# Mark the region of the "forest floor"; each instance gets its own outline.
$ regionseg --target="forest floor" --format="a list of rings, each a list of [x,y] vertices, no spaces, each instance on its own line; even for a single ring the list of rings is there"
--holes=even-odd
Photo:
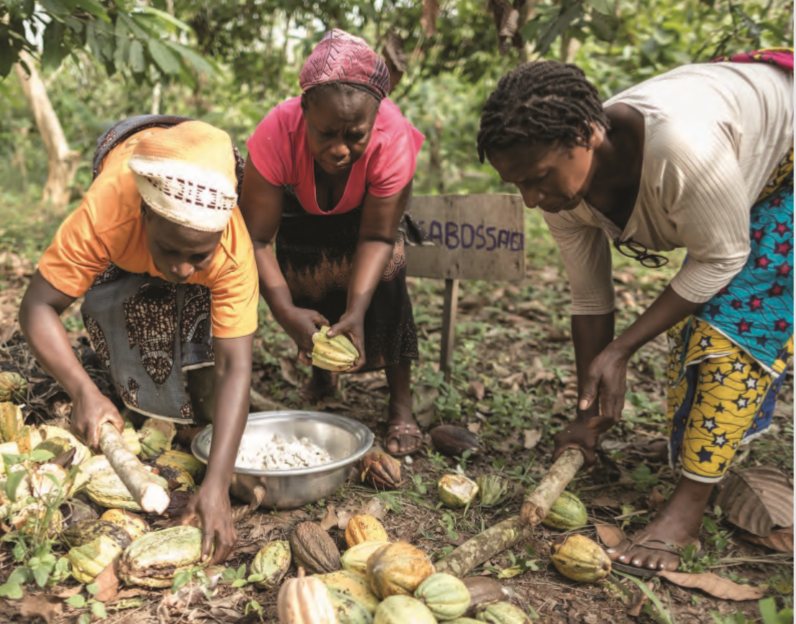
[[[486,452],[462,461],[436,454],[429,439],[411,463],[402,463],[404,479],[399,491],[378,493],[353,479],[327,500],[289,512],[258,511],[238,524],[238,545],[225,565],[234,569],[250,564],[257,550],[268,541],[284,538],[297,521],[322,519],[367,505],[381,514],[391,541],[405,540],[440,558],[473,535],[519,511],[521,497],[491,510],[474,505],[464,511],[445,508],[437,500],[436,481],[459,465],[470,478],[498,472],[529,488],[539,481],[550,464],[553,437],[573,414],[577,388],[567,312],[569,293],[563,267],[538,215],[528,217],[528,265],[526,278],[518,283],[467,282],[461,285],[453,378],[449,385],[438,370],[443,284],[432,280],[409,280],[420,340],[420,358],[413,371],[415,402],[422,421],[465,426],[482,437]],[[595,584],[577,584],[561,576],[550,563],[550,548],[560,533],[540,526],[530,545],[495,557],[472,573],[497,577],[512,593],[514,603],[544,622],[562,624],[664,621],[699,624],[762,622],[758,601],[724,600],[656,578],[647,586],[660,600],[666,615],[630,614],[641,600],[624,601],[616,582],[640,597],[639,586],[618,575]],[[676,485],[676,475],[664,460],[643,456],[649,442],[665,435],[665,402],[666,342],[662,336],[633,356],[628,374],[628,393],[623,422],[602,438],[598,464],[592,472],[579,474],[568,489],[581,497],[589,512],[590,524],[578,531],[595,539],[593,522],[606,523],[632,533],[645,526]],[[254,387],[262,395],[293,408],[332,412],[363,421],[383,441],[388,389],[382,372],[344,376],[337,395],[317,405],[302,404],[297,393],[310,371],[295,362],[295,347],[264,309],[255,348]],[[261,591],[252,585],[221,583],[210,600],[174,605],[169,590],[123,589],[106,605],[108,622],[144,624],[204,620],[226,622],[247,621],[261,621],[253,607],[260,605],[264,623],[276,622],[276,590]],[[793,557],[745,542],[718,508],[706,512],[701,539],[706,556],[688,570],[711,572],[733,581],[763,587],[780,608],[793,606]],[[0,236],[0,318],[0,342],[20,343],[14,335],[17,305],[51,227],[48,222],[30,225],[24,234],[11,224]],[[742,448],[734,469],[770,466],[793,478],[793,379],[791,371],[782,390],[771,431]],[[674,273],[682,257],[674,254],[670,265],[659,272],[634,266],[619,258],[615,268],[619,330],[628,325],[654,299]],[[29,622],[40,612],[48,622],[74,622],[81,611],[62,602],[74,580],[44,591],[30,591],[22,601],[5,600],[0,621]],[[28,418],[65,424],[70,408],[67,397],[50,383]],[[75,343],[86,338],[76,304],[62,318]],[[5,580],[15,565],[8,548],[0,551],[0,580]],[[329,530],[341,550],[346,548],[341,529]]]

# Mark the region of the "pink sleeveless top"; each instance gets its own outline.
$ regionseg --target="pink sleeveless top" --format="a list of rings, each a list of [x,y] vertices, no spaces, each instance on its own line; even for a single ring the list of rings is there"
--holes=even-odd
[[[324,212],[318,207],[314,175],[314,164],[306,136],[306,129],[298,96],[278,105],[263,119],[247,142],[250,158],[260,174],[274,186],[292,186],[301,205],[308,213],[320,215],[336,215],[348,212],[362,205],[366,191],[377,197],[388,197],[397,193],[411,181],[416,168],[417,156],[425,137],[402,115],[398,107],[388,99],[384,99],[381,103],[368,147],[360,159],[353,165],[343,197],[332,210]]]

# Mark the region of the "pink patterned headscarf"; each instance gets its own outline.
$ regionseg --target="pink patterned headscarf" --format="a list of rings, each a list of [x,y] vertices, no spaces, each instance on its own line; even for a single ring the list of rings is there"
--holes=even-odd
[[[363,39],[354,36],[340,29],[333,29],[325,34],[322,40],[313,50],[301,71],[299,79],[300,87],[304,91],[321,84],[332,82],[340,82],[362,87],[373,93],[379,100],[385,97],[390,87],[389,71],[383,59],[374,52]]]

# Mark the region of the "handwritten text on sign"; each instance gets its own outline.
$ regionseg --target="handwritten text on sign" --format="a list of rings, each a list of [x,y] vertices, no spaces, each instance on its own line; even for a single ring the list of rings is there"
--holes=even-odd
[[[433,244],[420,247],[407,247],[406,252],[409,275],[442,279],[469,279],[514,280],[524,278],[525,267],[523,206],[519,195],[461,195],[417,196],[412,199],[410,213],[424,228]]]

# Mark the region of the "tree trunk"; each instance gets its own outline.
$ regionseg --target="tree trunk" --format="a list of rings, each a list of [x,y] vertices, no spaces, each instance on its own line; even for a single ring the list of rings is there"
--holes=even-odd
[[[70,188],[79,164],[80,154],[76,151],[70,149],[61,125],[47,94],[45,86],[37,70],[33,59],[26,51],[20,51],[20,57],[31,71],[29,76],[20,63],[15,64],[14,68],[25,96],[32,110],[38,129],[46,148],[48,156],[48,177],[42,195],[42,201],[60,209],[69,203]]]

